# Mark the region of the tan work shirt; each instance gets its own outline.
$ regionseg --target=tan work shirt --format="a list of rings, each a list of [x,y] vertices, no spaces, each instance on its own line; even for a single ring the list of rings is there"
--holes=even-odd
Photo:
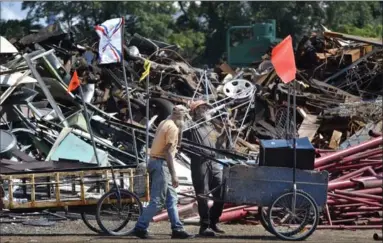
[[[171,154],[174,158],[177,151],[177,147],[179,136],[179,129],[176,125],[173,120],[169,119],[166,119],[160,123],[157,129],[150,151],[150,157],[154,157],[166,159],[166,153],[164,150],[167,144],[173,144],[170,148]]]

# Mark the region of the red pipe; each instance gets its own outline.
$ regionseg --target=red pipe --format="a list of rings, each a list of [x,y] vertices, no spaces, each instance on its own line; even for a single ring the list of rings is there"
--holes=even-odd
[[[362,163],[378,163],[378,162],[382,163],[383,161],[383,159],[364,159],[359,161]]]
[[[355,171],[347,174],[343,176],[339,177],[334,180],[330,181],[332,182],[341,181],[353,178],[353,177],[357,176],[357,175],[362,173],[369,169],[372,169],[370,165],[369,167],[365,167]]]
[[[327,225],[319,225],[318,224],[317,229],[350,229],[381,229],[383,226],[383,225],[331,225],[333,226]]]
[[[332,168],[331,167],[331,171],[342,171],[350,169],[357,169],[368,166],[372,166],[381,165],[382,163],[382,161],[378,161],[380,162],[369,162],[346,165],[343,165]],[[374,170],[370,171],[373,175],[375,175],[371,172]],[[374,173],[376,174],[375,170]]]
[[[382,187],[375,187],[377,188],[364,189],[360,190],[356,190],[355,192],[368,194],[382,194],[383,190]]]
[[[383,199],[382,196],[373,195],[360,193],[353,191],[349,191],[335,190],[335,194],[336,193],[348,196],[354,197],[367,198],[380,201],[380,203]]]
[[[382,153],[382,149],[380,148],[376,148],[374,149],[368,150],[363,152],[346,157],[341,160],[340,163],[345,163],[355,161],[362,159],[364,159],[372,156],[377,155]]]
[[[383,223],[383,219],[381,218],[369,218],[368,221],[370,223]]]
[[[327,204],[332,206],[335,205],[339,205],[341,203],[350,204],[351,202],[347,200],[343,199],[334,199],[336,200],[329,198],[327,200]]]
[[[344,199],[352,201],[357,202],[363,203],[368,205],[381,207],[382,205],[376,202],[372,202],[363,198],[356,198],[355,196],[355,198],[343,195],[341,195],[332,193],[328,195],[332,196],[330,197],[335,197]]]
[[[335,224],[344,223],[349,222],[353,222],[357,220],[356,218],[352,218],[348,219],[334,220],[332,221],[334,225]]]
[[[332,222],[331,215],[330,214],[328,205],[326,204],[325,206],[326,214],[329,224],[332,225],[333,223]]]
[[[366,206],[362,206],[360,207],[356,210],[365,211],[378,211],[383,209],[379,207],[370,207]]]
[[[374,214],[374,212],[368,211],[366,212],[347,212],[340,214],[341,217],[356,216],[364,215],[369,214]]]
[[[190,211],[197,211],[198,209],[197,210],[198,205],[197,202],[195,202],[185,205],[178,206],[178,213],[181,214]],[[167,211],[165,211],[153,217],[153,221],[156,222],[163,221],[168,219],[168,215]]]
[[[359,207],[365,205],[362,203],[355,203],[353,204],[348,204],[336,205],[332,206],[336,208],[353,207]]]
[[[259,207],[256,206],[252,207],[244,208],[244,211],[258,211],[258,208]]]
[[[364,142],[360,144],[331,154],[317,159],[315,161],[315,167],[319,167],[340,159],[344,157],[364,151],[368,149],[374,148],[382,144],[382,136],[379,136],[379,137],[371,139],[371,140]]]
[[[334,190],[335,189],[339,189],[350,188],[356,185],[358,183],[353,181],[347,180],[344,181],[338,181],[334,182],[330,181],[328,184],[328,191]]]
[[[377,187],[382,186],[383,183],[381,179],[376,179],[374,180],[370,180],[362,181],[361,184],[363,185],[363,189],[373,188]]]
[[[219,222],[226,222],[231,221],[238,220],[244,217],[249,213],[243,209],[245,208],[241,208],[241,209],[227,211],[222,213],[221,217],[219,218]]]

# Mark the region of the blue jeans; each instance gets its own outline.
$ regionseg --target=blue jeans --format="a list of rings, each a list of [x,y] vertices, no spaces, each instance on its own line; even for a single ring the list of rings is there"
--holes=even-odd
[[[136,230],[147,230],[150,222],[157,212],[162,209],[165,201],[167,210],[171,224],[171,229],[174,231],[179,231],[183,230],[183,226],[179,219],[178,211],[177,206],[178,200],[176,191],[171,182],[171,176],[165,160],[151,159],[148,164],[148,170],[151,181],[150,194],[150,198],[149,205],[145,208],[144,208],[143,212],[139,218],[135,227]]]

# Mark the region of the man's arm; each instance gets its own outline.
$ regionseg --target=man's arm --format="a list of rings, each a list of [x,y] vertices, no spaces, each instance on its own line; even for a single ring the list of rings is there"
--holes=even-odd
[[[164,149],[166,160],[168,167],[170,173],[172,178],[172,183],[174,187],[178,187],[178,180],[174,167],[174,160],[171,149],[173,145],[176,145],[179,134],[177,130],[175,129],[170,129],[166,132],[166,136],[165,139],[166,145]]]

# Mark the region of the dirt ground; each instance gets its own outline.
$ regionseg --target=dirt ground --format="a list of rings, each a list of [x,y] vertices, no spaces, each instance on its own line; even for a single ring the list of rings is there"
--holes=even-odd
[[[131,236],[118,237],[114,236],[103,236],[95,234],[86,227],[81,220],[68,221],[58,221],[54,226],[39,227],[20,224],[0,224],[0,243],[36,242],[40,243],[51,242],[93,242],[101,243],[144,242],[181,242],[184,240],[170,240],[170,231],[168,222],[152,223],[150,226],[150,233],[156,239],[152,240],[140,240]],[[259,225],[238,225],[221,225],[227,234],[214,238],[203,238],[197,237],[191,240],[186,240],[189,242],[215,242],[219,243],[256,242],[282,242],[267,232]],[[346,230],[317,230],[306,242],[323,242],[327,243],[336,242],[361,242],[359,243],[373,242],[372,235],[379,230],[360,230],[356,231]],[[188,232],[196,234],[199,231],[197,226],[188,226],[184,226]]]

